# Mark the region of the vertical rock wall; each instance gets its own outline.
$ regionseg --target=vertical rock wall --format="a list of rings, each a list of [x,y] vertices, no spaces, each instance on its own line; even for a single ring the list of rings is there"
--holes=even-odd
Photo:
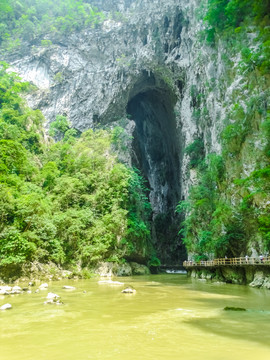
[[[153,210],[153,238],[160,256],[164,262],[175,262],[186,256],[178,235],[180,218],[175,214],[175,208],[180,199],[186,199],[190,185],[196,181],[196,173],[192,174],[188,168],[188,160],[182,150],[197,137],[203,138],[206,153],[213,151],[219,153],[221,149],[219,136],[223,125],[223,121],[230,105],[225,103],[239,80],[237,76],[229,88],[224,80],[225,68],[221,55],[225,51],[220,43],[218,51],[208,47],[202,47],[198,34],[203,25],[198,14],[201,4],[199,0],[95,0],[91,2],[107,13],[112,12],[105,22],[96,28],[85,29],[60,39],[47,34],[53,45],[45,48],[29,45],[26,52],[18,59],[15,55],[10,59],[14,68],[26,80],[32,81],[39,89],[28,98],[30,106],[42,109],[49,124],[57,114],[66,115],[74,127],[81,131],[102,124],[116,123],[129,115],[135,126],[126,125],[127,131],[134,136],[130,157],[132,164],[140,168],[147,180],[150,190],[150,198]]]

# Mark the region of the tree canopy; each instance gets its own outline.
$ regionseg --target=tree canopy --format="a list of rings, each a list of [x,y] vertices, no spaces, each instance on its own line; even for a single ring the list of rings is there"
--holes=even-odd
[[[105,19],[105,15],[85,0],[61,0],[57,1],[49,0],[1,0],[0,9],[0,46],[6,51],[11,51],[21,46],[22,42],[26,41],[31,43],[39,40],[39,45],[47,46],[51,44],[50,36],[60,34],[65,34],[87,27],[93,27],[97,26]]]
[[[43,117],[40,111],[29,109],[20,94],[29,90],[29,84],[21,82],[16,74],[7,72],[7,65],[1,62],[0,69],[0,213],[0,267],[36,260],[43,262],[52,261],[58,264],[69,266],[76,264],[90,266],[101,260],[120,261],[139,253],[147,260],[151,253],[149,222],[149,205],[143,180],[138,171],[119,163],[111,148],[113,134],[104,130],[88,130],[80,135],[76,130],[71,128],[66,118],[59,115],[51,126],[50,133],[60,139],[57,143],[52,140],[45,142],[42,125]]]

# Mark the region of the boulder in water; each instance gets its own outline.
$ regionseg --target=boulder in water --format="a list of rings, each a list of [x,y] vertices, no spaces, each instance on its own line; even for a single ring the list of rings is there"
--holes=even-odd
[[[129,286],[122,290],[122,293],[131,294],[137,293],[136,292],[136,291],[133,287]]]
[[[60,299],[60,296],[54,293],[48,293],[46,300],[47,299],[44,303],[45,304],[50,304],[61,305],[63,304]]]
[[[21,287],[17,286],[14,286],[12,289],[11,294],[20,294],[22,291]]]
[[[8,286],[0,286],[0,295],[9,295],[11,293],[12,289],[12,287]]]
[[[46,283],[44,283],[40,285],[39,288],[40,290],[44,290],[48,289],[48,284]]]
[[[0,310],[7,310],[12,308],[12,305],[8,303],[3,305],[0,307]]]
[[[59,299],[60,297],[60,296],[54,293],[49,292],[47,296],[47,299]]]

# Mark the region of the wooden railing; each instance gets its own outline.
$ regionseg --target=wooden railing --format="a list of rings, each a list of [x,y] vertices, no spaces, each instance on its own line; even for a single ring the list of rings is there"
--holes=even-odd
[[[269,256],[267,257],[250,257],[228,258],[222,258],[204,261],[202,260],[197,262],[195,261],[184,261],[182,265],[186,268],[193,267],[207,267],[228,266],[234,266],[263,265],[270,265],[270,258]]]

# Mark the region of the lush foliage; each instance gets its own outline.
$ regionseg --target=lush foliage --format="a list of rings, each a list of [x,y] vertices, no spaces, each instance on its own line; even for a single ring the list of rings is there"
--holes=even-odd
[[[213,257],[237,257],[246,253],[248,249],[248,243],[251,239],[255,240],[259,233],[262,235],[265,251],[269,251],[270,247],[269,236],[270,236],[269,215],[267,208],[267,204],[263,205],[269,196],[270,172],[269,167],[254,171],[247,179],[235,181],[234,204],[230,200],[230,192],[225,174],[225,166],[223,157],[215,154],[209,154],[197,169],[197,184],[191,187],[188,199],[179,203],[177,210],[186,214],[185,220],[182,224],[182,228],[180,232],[183,236],[186,245],[189,252],[193,254],[197,260],[205,259]],[[258,209],[258,202],[261,202],[263,206]]]
[[[270,0],[208,0],[208,4],[207,13],[205,19],[209,25],[215,32],[219,31],[223,31],[231,28],[235,28],[239,27],[246,18],[253,19],[258,23],[262,24],[266,24],[269,20],[270,8]]]
[[[60,115],[51,126],[50,134],[62,140],[55,142],[45,143],[42,127],[43,118],[41,113],[28,108],[19,94],[28,89],[28,85],[19,81],[18,77],[14,74],[6,72],[6,64],[2,63],[0,70],[0,231],[0,265],[19,264],[32,260],[37,260],[43,262],[52,261],[58,264],[80,264],[84,266],[92,265],[100,260],[119,261],[138,253],[146,261],[151,252],[148,220],[149,212],[149,205],[143,180],[137,170],[129,169],[117,161],[117,156],[111,151],[112,135],[104,130],[95,131],[89,130],[79,136],[78,132],[71,128],[66,118]]]
[[[214,45],[216,40],[221,37],[225,37],[231,42],[236,42],[239,35],[248,33],[254,31],[254,26],[256,29],[257,35],[256,39],[257,45],[251,48],[241,47],[242,53],[243,65],[248,69],[254,69],[256,66],[264,74],[270,71],[270,33],[269,29],[270,23],[270,0],[208,0],[208,5],[206,15],[204,19],[207,25],[207,28],[205,32],[207,42],[212,45]]]
[[[51,34],[64,34],[76,30],[82,29],[83,27],[96,26],[105,19],[105,15],[90,5],[89,1],[75,0],[61,0],[57,1],[47,0],[24,0],[20,1],[12,0],[1,0],[0,9],[0,45],[6,50],[11,51],[20,46],[23,41],[31,42],[41,38],[39,45],[46,46],[51,46],[51,39],[42,39],[42,37]]]
[[[195,168],[199,166],[204,158],[204,145],[202,139],[197,138],[195,141],[185,148],[185,153],[190,156],[189,157],[190,161],[189,162],[190,168]]]
[[[196,259],[204,259],[211,255],[218,256],[222,256],[229,250],[233,253],[236,245],[233,240],[229,242],[229,224],[231,215],[226,204],[220,199],[220,189],[224,180],[224,165],[222,157],[215,154],[210,154],[196,166],[198,180],[196,185],[192,186],[190,190],[189,198],[185,201],[180,202],[177,208],[177,212],[185,212],[186,216],[185,220],[182,224],[182,228],[181,232],[184,238],[185,243],[189,252],[196,254]],[[223,231],[221,231],[221,221],[224,225]]]
[[[203,259],[211,257],[236,256],[250,254],[253,250],[266,253],[270,251],[270,220],[269,215],[270,193],[270,110],[269,106],[270,38],[270,0],[208,0],[204,17],[206,30],[203,34],[207,44],[217,49],[218,45],[224,68],[224,74],[215,79],[211,79],[211,84],[204,84],[204,97],[200,96],[201,91],[194,84],[191,90],[191,104],[197,113],[196,121],[207,122],[207,113],[202,111],[207,105],[207,94],[217,90],[222,93],[226,92],[226,115],[223,120],[223,129],[220,135],[220,141],[222,148],[220,155],[212,154],[205,157],[204,142],[198,138],[186,148],[185,153],[189,160],[189,166],[196,175],[195,183],[190,189],[188,198],[179,204],[178,211],[186,215],[180,231],[189,252],[196,259]],[[225,90],[229,88],[233,89],[230,93]]]

